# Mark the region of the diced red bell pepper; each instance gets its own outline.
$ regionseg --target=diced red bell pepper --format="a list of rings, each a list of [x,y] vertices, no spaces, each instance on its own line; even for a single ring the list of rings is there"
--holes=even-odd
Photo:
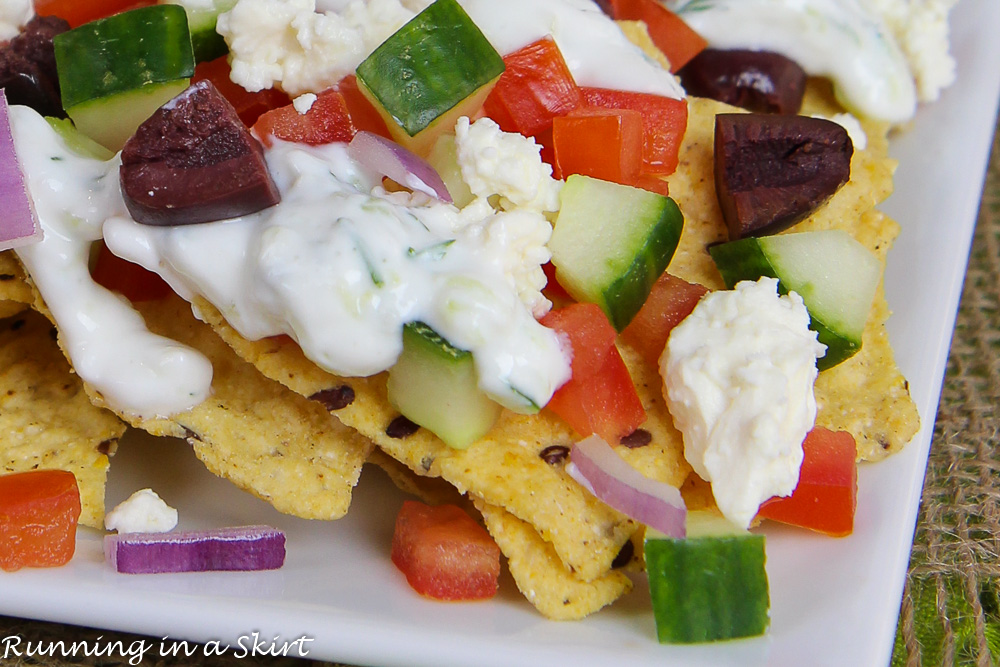
[[[616,332],[601,309],[596,304],[576,303],[561,309],[553,310],[540,320],[542,324],[564,334],[570,343],[572,351],[572,378],[555,392],[547,407],[583,436],[595,433],[610,443],[617,443],[623,437],[635,431],[646,419],[646,414],[628,370],[615,344]]]
[[[654,284],[650,293],[642,307],[630,323],[622,332],[623,339],[640,353],[651,364],[657,367],[671,330],[690,314],[699,301],[708,291],[703,285],[688,282],[664,272]]]
[[[357,131],[349,113],[344,95],[334,89],[328,89],[320,94],[306,113],[299,113],[292,104],[263,113],[252,129],[265,146],[270,146],[273,138],[312,145],[321,145],[336,142],[348,142],[353,138]]]
[[[35,470],[28,472],[0,475],[0,570],[14,571],[24,567],[53,567],[67,564],[74,554],[77,523],[81,512],[79,489],[74,474],[60,470]]]
[[[638,112],[627,109],[606,109],[598,107],[583,107],[553,120],[553,142],[556,178],[565,178],[572,174],[579,174],[626,185],[638,178],[642,160],[643,137],[641,116]]]
[[[43,16],[57,16],[65,20],[74,28],[91,21],[103,18],[131,9],[157,4],[156,0],[34,0],[35,14]]]
[[[352,74],[347,76],[339,82],[334,88],[343,95],[351,118],[357,131],[367,131],[386,138],[392,138],[386,125],[380,114],[359,89],[356,76]]]
[[[643,165],[641,171],[647,174],[669,175],[677,169],[679,152],[687,124],[687,102],[653,94],[620,91],[608,89],[583,87],[581,90],[587,105],[612,109],[630,109],[641,114],[643,125]]]
[[[550,38],[545,38],[532,43],[505,57],[504,61],[506,68],[484,103],[484,110],[504,131],[515,132],[528,136],[534,136],[551,128],[554,117],[566,114],[582,105],[583,98],[555,42]]]
[[[642,21],[646,24],[651,39],[658,49],[664,53],[670,63],[671,72],[675,73],[699,53],[707,47],[707,41],[699,34],[687,25],[682,19],[655,0],[608,0],[607,5],[613,18],[617,20]]]
[[[230,66],[225,55],[216,59],[196,64],[192,84],[201,80],[210,80],[224,97],[230,102],[245,125],[250,128],[264,112],[291,104],[291,100],[284,92],[273,88],[251,93],[230,79]]]
[[[806,437],[803,443],[803,458],[798,484],[790,497],[774,497],[764,502],[757,513],[758,517],[806,528],[833,536],[845,536],[852,533],[857,499],[857,487],[856,442],[850,433],[841,431],[835,432],[816,426]]]
[[[420,594],[440,600],[474,600],[491,598],[497,592],[500,566],[500,550],[490,535],[463,510],[455,505],[430,506],[416,501],[405,501],[396,519],[391,552],[391,560],[403,573],[411,587]]]
[[[109,290],[119,292],[133,303],[163,299],[172,293],[170,286],[158,275],[138,265],[116,256],[102,243],[98,250],[97,258],[91,272],[94,280]]]

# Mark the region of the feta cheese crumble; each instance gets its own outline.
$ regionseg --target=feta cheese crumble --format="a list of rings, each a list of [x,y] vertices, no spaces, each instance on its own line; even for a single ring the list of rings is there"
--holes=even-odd
[[[317,95],[313,93],[305,93],[295,98],[292,103],[296,112],[302,115],[306,114],[310,110],[317,99]]]
[[[177,510],[169,506],[150,488],[137,491],[107,514],[105,518],[105,526],[108,531],[114,530],[120,534],[140,532],[167,532],[176,527],[178,520],[178,514]]]
[[[0,40],[10,40],[18,35],[22,26],[29,22],[34,15],[33,3],[29,0],[4,0],[0,5]]]
[[[789,496],[796,486],[803,455],[801,443],[814,424],[817,408],[813,388],[817,374],[816,359],[825,353],[825,346],[817,341],[817,334],[809,329],[809,314],[798,294],[777,295],[778,280],[764,277],[757,282],[743,281],[733,290],[712,292],[703,298],[690,315],[672,330],[660,362],[665,398],[676,425],[683,435],[685,457],[702,479],[710,482],[717,505],[728,520],[747,528],[762,502],[773,496]]]

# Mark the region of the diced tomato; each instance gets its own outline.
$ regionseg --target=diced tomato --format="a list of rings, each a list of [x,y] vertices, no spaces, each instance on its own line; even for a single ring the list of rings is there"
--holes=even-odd
[[[651,364],[657,367],[671,330],[690,314],[701,298],[707,293],[708,289],[698,284],[688,282],[664,272],[654,284],[650,293],[642,307],[630,323],[622,332],[623,339],[640,353]]]
[[[628,370],[615,344],[616,332],[601,309],[596,304],[576,303],[561,309],[553,310],[541,319],[541,323],[565,335],[572,348],[572,378],[555,392],[547,407],[570,425],[578,433],[585,436],[595,433],[610,443],[618,443],[623,436],[630,434],[646,420],[646,414]]]
[[[405,501],[396,519],[391,552],[391,559],[404,575],[412,588],[422,595],[441,600],[475,600],[492,598],[497,591],[500,566],[500,550],[490,535],[463,510],[455,505],[430,506],[416,501]]]
[[[637,177],[624,183],[633,187],[643,189],[665,196],[669,196],[669,184],[664,178],[654,175],[640,173]]]
[[[582,105],[583,98],[555,42],[550,38],[544,38],[532,43],[505,57],[505,70],[484,103],[484,110],[504,131],[515,132],[528,136],[534,136],[551,128],[554,117],[566,114]]]
[[[92,270],[92,277],[99,284],[112,291],[118,292],[134,303],[162,299],[171,294],[172,290],[160,276],[138,265],[116,256],[102,243],[98,251],[97,258]]]
[[[34,0],[35,13],[42,16],[57,16],[64,19],[74,28],[91,21],[103,18],[131,9],[157,4],[156,0]]]
[[[618,91],[609,89],[581,87],[587,105],[612,109],[630,109],[641,113],[643,125],[643,163],[642,172],[648,174],[669,175],[677,169],[680,148],[686,128],[688,111],[686,101],[652,94]]]
[[[556,278],[556,270],[550,261],[541,266],[547,278],[547,284],[543,291],[550,300],[558,299],[561,300],[571,299],[570,295],[566,291],[558,282]]]
[[[642,160],[643,135],[641,115],[637,112],[627,109],[606,109],[598,107],[585,107],[572,111],[568,115],[555,118],[553,122],[553,144],[557,178],[565,178],[572,174],[580,174],[617,183],[626,184],[638,178]]]
[[[384,121],[376,109],[360,90],[357,81],[356,76],[352,74],[344,78],[334,88],[343,95],[351,118],[357,130],[371,132],[385,138],[392,138]]]
[[[349,142],[357,132],[350,115],[343,95],[332,88],[320,93],[306,114],[299,113],[292,104],[263,113],[252,128],[265,146],[270,146],[272,138],[312,145],[321,145],[336,142]]]
[[[0,570],[13,571],[25,567],[52,567],[66,564],[74,555],[76,529],[81,510],[78,486],[73,473],[60,470],[36,470],[28,472],[0,475]]]
[[[646,24],[650,37],[656,46],[666,55],[671,67],[671,72],[675,73],[696,55],[707,47],[707,41],[685,23],[682,19],[655,0],[609,0],[607,4],[614,20],[642,21]]]
[[[213,60],[196,64],[192,83],[208,79],[233,106],[240,118],[247,127],[251,127],[264,112],[291,104],[291,100],[285,93],[277,89],[267,89],[252,93],[230,80],[230,66],[225,55]]]
[[[804,457],[797,486],[791,496],[771,498],[763,503],[758,512],[758,517],[806,528],[833,536],[845,536],[852,533],[857,499],[857,487],[856,442],[850,433],[842,431],[835,432],[816,426],[806,437],[803,443]]]

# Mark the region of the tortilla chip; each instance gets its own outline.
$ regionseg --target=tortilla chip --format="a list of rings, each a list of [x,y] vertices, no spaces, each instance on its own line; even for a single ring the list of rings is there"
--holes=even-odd
[[[476,498],[475,503],[482,513],[487,528],[506,557],[509,569],[519,590],[543,615],[552,620],[575,620],[580,619],[608,605],[632,589],[632,581],[621,571],[611,570],[592,580],[585,580],[566,569],[550,543],[546,541],[527,523],[500,508]]]
[[[469,503],[465,497],[459,493],[455,487],[438,477],[430,477],[418,475],[377,448],[373,448],[367,462],[379,468],[387,475],[394,485],[402,491],[417,498],[426,504],[435,505],[454,504],[468,509]]]
[[[815,390],[819,411],[816,422],[831,429],[851,431],[858,445],[859,459],[878,460],[903,447],[919,429],[919,416],[895,361],[884,326],[890,314],[881,287],[875,298],[863,337],[862,349],[848,361],[819,374]],[[716,198],[713,173],[714,114],[736,110],[718,102],[690,97],[688,127],[677,172],[668,179],[671,194],[685,215],[685,225],[679,247],[669,268],[672,275],[716,289],[725,287],[721,277],[705,248],[712,243],[729,239]],[[844,229],[876,255],[884,268],[886,255],[899,229],[899,225],[873,207],[891,193],[895,162],[887,157],[886,125],[867,124],[868,149],[854,152],[850,181],[813,214],[785,233],[835,228]],[[828,116],[838,111],[827,87],[813,83],[804,108]]]
[[[34,300],[31,288],[26,282],[24,273],[13,251],[8,250],[0,252],[0,318],[9,316],[23,310],[25,304],[29,304]]]
[[[75,475],[80,491],[82,509],[80,524],[103,529],[105,486],[110,459],[126,426],[111,413],[91,405],[83,389],[83,383],[73,373],[55,343],[53,327],[43,316],[29,311],[15,318],[0,321],[0,435],[0,473],[19,472],[42,468],[67,470]]]

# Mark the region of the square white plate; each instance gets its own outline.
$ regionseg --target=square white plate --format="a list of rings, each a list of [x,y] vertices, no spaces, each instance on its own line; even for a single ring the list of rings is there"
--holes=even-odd
[[[902,234],[890,256],[885,285],[894,315],[888,326],[899,361],[924,421],[924,428],[901,454],[861,470],[856,531],[850,538],[836,540],[779,528],[767,529],[773,627],[765,638],[696,647],[658,645],[644,581],[639,579],[636,592],[607,610],[578,623],[547,622],[523,600],[505,574],[500,595],[489,603],[445,604],[426,601],[413,593],[388,559],[393,520],[402,497],[377,471],[365,474],[347,519],[325,524],[289,518],[206,472],[183,443],[130,435],[114,460],[108,494],[109,507],[139,488],[151,486],[180,511],[182,529],[268,523],[288,532],[288,559],[283,570],[264,573],[213,573],[143,576],[114,575],[103,563],[99,533],[81,529],[77,555],[67,568],[0,574],[0,614],[63,622],[228,645],[230,655],[248,651],[254,631],[261,640],[310,638],[303,645],[311,658],[380,665],[574,665],[875,665],[888,663],[939,393],[976,216],[1000,89],[1000,4],[994,0],[962,0],[953,13],[952,42],[959,65],[958,81],[937,104],[921,109],[913,129],[895,139],[892,152],[900,161],[896,194],[882,207],[902,224]]]

